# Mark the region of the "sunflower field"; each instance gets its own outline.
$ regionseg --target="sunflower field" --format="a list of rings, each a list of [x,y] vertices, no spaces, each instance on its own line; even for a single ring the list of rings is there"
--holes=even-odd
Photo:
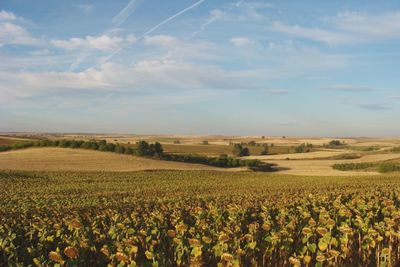
[[[123,173],[85,172],[6,172],[2,171],[0,177],[0,266],[398,266],[400,262],[400,176],[393,175],[360,177],[302,177],[250,172],[182,171],[150,171]]]

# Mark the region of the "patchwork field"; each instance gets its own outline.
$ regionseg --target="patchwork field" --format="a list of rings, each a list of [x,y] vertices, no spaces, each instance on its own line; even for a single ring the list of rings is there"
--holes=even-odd
[[[393,153],[392,149],[399,146],[400,139],[390,138],[347,138],[335,139],[343,142],[344,146],[326,147],[333,138],[276,137],[260,136],[200,136],[166,135],[161,136],[151,135],[61,135],[42,134],[24,139],[27,134],[0,137],[0,142],[10,145],[27,140],[48,138],[54,140],[66,139],[87,140],[106,140],[111,143],[119,144],[134,148],[139,140],[145,140],[151,143],[157,141],[161,143],[166,153],[185,155],[186,154],[195,154],[213,157],[217,157],[224,154],[233,156],[233,143],[241,143],[250,150],[250,156],[243,159],[256,159],[268,163],[275,164],[277,172],[283,174],[328,176],[333,175],[337,176],[372,175],[378,174],[373,170],[341,171],[332,169],[333,164],[350,163],[369,163],[385,161],[400,158],[400,154]],[[66,150],[54,148],[39,148],[20,151],[13,151],[0,153],[0,169],[27,170],[72,170],[93,171],[97,170],[108,171],[128,171],[154,169],[179,169],[183,170],[190,169],[221,169],[208,166],[175,162],[168,162],[106,153],[106,154],[82,150]],[[303,144],[308,144],[307,153],[296,153],[296,148]],[[268,155],[260,155],[266,145],[268,145]],[[229,169],[232,170],[245,170],[243,169]]]
[[[149,170],[164,169],[187,170],[229,170],[197,164],[190,164],[175,162],[170,162],[143,158],[127,155],[120,155],[113,153],[92,151],[79,149],[55,148],[31,148],[27,149],[0,153],[0,170],[36,170],[59,171],[69,170],[70,171],[128,171]],[[230,172],[235,169],[229,169]]]
[[[44,134],[32,137],[38,141],[29,148],[17,145],[24,139],[17,136],[3,138],[9,150],[0,153],[0,266],[240,266],[395,266],[400,260],[400,212],[400,172],[395,170],[382,176],[376,168],[345,171],[331,168],[334,164],[343,163],[358,164],[384,162],[400,163],[398,139],[341,139],[339,146],[329,146],[330,139],[320,138],[192,137],[174,136],[138,136],[48,135]],[[138,140],[161,141],[165,152],[175,156],[193,154],[217,157],[221,154],[233,155],[233,143],[240,143],[250,151],[250,156],[229,158],[233,160],[255,159],[276,165],[274,173],[262,172],[271,169],[221,168],[204,165],[153,159],[132,152],[132,148],[138,149]],[[264,144],[268,144],[268,155],[260,155]],[[54,143],[50,147],[45,143],[49,139],[66,141]],[[98,141],[76,143],[67,141],[72,139]],[[124,153],[122,147],[131,149],[130,154]],[[104,139],[109,140],[111,144],[99,141]]]
[[[327,176],[344,176],[375,175],[379,173],[375,171],[346,171],[346,172],[335,170],[331,167],[335,164],[348,163],[361,163],[378,162],[396,159],[400,159],[400,154],[373,154],[369,155],[367,154],[358,159],[340,160],[325,160],[311,159],[307,157],[303,158],[298,155],[297,160],[272,160],[267,157],[263,159],[264,161],[278,165],[282,169],[278,172],[282,174],[304,175]],[[319,156],[322,154],[314,154]],[[310,152],[305,154],[311,154]]]

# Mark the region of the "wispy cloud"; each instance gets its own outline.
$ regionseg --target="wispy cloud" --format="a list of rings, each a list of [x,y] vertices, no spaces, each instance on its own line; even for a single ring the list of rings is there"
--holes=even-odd
[[[349,92],[357,92],[355,93],[362,92],[369,92],[374,90],[374,88],[366,86],[357,85],[353,84],[338,84],[336,85],[325,87],[319,89],[327,91]]]
[[[5,11],[6,10],[1,10],[0,13],[0,20],[10,20],[8,21],[16,20],[17,18],[17,17],[14,13]]]
[[[193,60],[200,60],[204,62],[208,60],[214,60],[217,56],[213,53],[214,45],[215,44],[204,41],[189,41],[186,39],[180,39],[176,37],[169,35],[152,35],[144,37],[144,44],[147,46],[152,46],[152,52],[153,56],[157,59],[171,60],[178,61],[189,62]]]
[[[284,89],[270,89],[272,90],[268,90],[268,93],[271,95],[285,95],[289,93],[288,90]]]
[[[6,10],[0,10],[0,46],[11,45],[17,45],[36,46],[44,43],[39,39],[34,37],[30,32],[21,25],[23,19],[19,17],[12,12],[4,11]]]
[[[341,98],[342,103],[347,105],[366,110],[373,111],[380,111],[391,110],[392,108],[392,106],[387,103],[379,102],[367,102],[361,101],[357,99],[347,98]]]
[[[139,40],[144,38],[147,36],[172,20],[178,17],[205,2],[205,0],[200,0],[187,7],[164,20],[154,26],[142,34],[138,39]],[[95,66],[100,66],[99,65],[107,62],[114,56],[120,52],[124,47],[124,46],[112,52],[111,54],[106,57],[102,58],[102,59],[100,63]]]
[[[72,38],[68,41],[62,40],[57,40],[53,41],[53,44],[68,50],[73,50],[72,47],[81,47],[81,52],[74,60],[69,67],[69,71],[75,71],[91,52],[90,53],[90,49],[95,49],[105,51],[111,50],[112,51],[119,51],[124,44],[130,44],[136,42],[136,38],[132,35],[127,37],[123,40],[119,37],[111,36],[128,18],[139,6],[144,0],[131,0],[118,14],[114,16],[112,20],[111,27],[105,31],[104,31],[102,35],[96,37],[88,36],[84,39],[80,38]],[[120,45],[116,45],[117,42]],[[114,46],[113,48],[110,46]]]
[[[266,17],[261,11],[275,7],[272,3],[268,3],[259,1],[252,1],[254,2],[248,1],[250,2],[244,1],[240,1],[235,4],[242,9],[247,17],[251,19],[265,19]]]
[[[31,55],[36,56],[41,56],[50,54],[50,50],[48,49],[44,49],[40,50],[36,50],[28,53]]]
[[[202,32],[210,25],[218,20],[222,19],[226,14],[226,12],[222,11],[219,9],[214,9],[212,10],[211,10],[208,17],[204,23],[200,26],[200,29],[192,33],[189,37],[190,38],[194,37],[201,33]]]
[[[391,107],[383,104],[373,104],[369,103],[371,104],[358,104],[358,106],[364,109],[374,111],[381,111],[393,109]]]
[[[68,40],[52,40],[52,44],[57,47],[67,50],[86,49],[93,49],[103,51],[111,51],[119,48],[127,44],[131,44],[137,41],[133,35],[129,35],[125,37],[121,37],[105,35],[95,37],[93,36],[87,36],[84,38],[72,38]]]
[[[369,42],[378,42],[387,40],[400,38],[400,11],[396,11],[377,14],[370,14],[346,11],[348,12],[342,12],[333,17],[327,17],[322,19],[330,26],[326,29],[315,27],[307,27],[296,25],[288,25],[278,21],[273,22],[270,28],[275,31],[290,35],[292,36],[330,44],[347,44]]]
[[[74,6],[77,6],[75,7],[87,14],[91,13],[93,10],[93,5],[87,4],[79,4]]]
[[[6,45],[23,45],[34,46],[42,44],[42,41],[34,37],[24,28],[20,26],[10,22],[1,22],[0,20],[0,47]]]
[[[154,36],[146,36],[144,40],[144,43],[148,45],[153,45],[170,46],[170,47],[178,45],[180,42],[180,40],[172,36],[168,35],[156,35]]]
[[[0,98],[6,99],[24,97],[30,97],[45,94],[61,92],[88,91],[137,92],[150,92],[162,87],[166,90],[204,90],[204,88],[212,90],[227,90],[260,89],[256,77],[253,73],[246,71],[230,71],[214,66],[207,66],[168,60],[143,60],[130,67],[125,66],[113,63],[105,63],[98,69],[90,69],[79,72],[62,72],[50,71],[38,72],[34,71],[16,72],[0,72]]]
[[[345,43],[353,40],[354,38],[345,34],[330,31],[317,28],[308,28],[296,25],[287,25],[280,22],[274,22],[272,25],[272,30],[298,37],[326,43],[331,44]]]
[[[251,40],[245,37],[234,37],[229,40],[233,45],[237,47],[241,47],[246,46],[252,43]]]

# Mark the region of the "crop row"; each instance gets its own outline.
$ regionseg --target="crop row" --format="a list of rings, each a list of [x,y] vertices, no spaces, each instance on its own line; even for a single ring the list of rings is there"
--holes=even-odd
[[[0,185],[4,190],[0,197],[0,266],[46,266],[50,265],[81,266],[202,266],[389,266],[400,262],[400,198],[399,194],[400,176],[346,178],[286,177],[262,173],[225,173],[205,171],[154,171],[129,173],[19,172],[0,172]]]

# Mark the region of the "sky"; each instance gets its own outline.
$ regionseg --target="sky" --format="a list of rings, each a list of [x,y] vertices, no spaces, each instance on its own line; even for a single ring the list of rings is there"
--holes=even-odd
[[[164,134],[284,135],[289,136],[400,136],[400,2],[396,0],[377,1],[367,0],[332,1],[306,0],[253,1],[249,0],[112,0],[81,1],[71,0],[1,0],[0,5],[0,131]]]

